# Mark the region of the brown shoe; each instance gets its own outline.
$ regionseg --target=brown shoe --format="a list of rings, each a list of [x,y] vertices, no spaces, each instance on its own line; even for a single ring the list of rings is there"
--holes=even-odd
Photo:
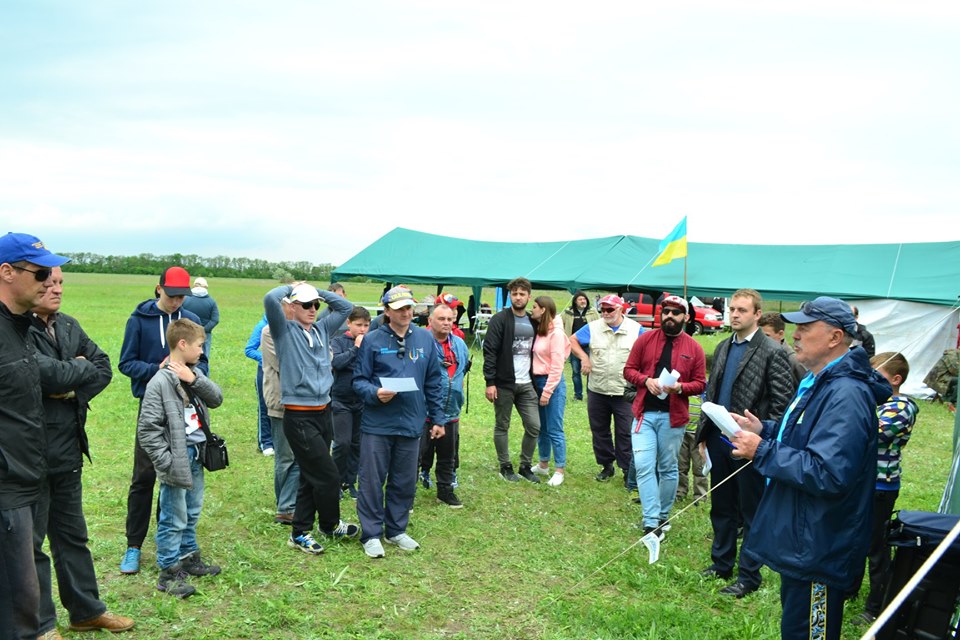
[[[69,627],[70,631],[91,631],[104,630],[116,633],[126,631],[134,627],[135,623],[133,619],[108,612],[106,612],[95,618],[83,622],[75,623],[71,623]]]
[[[294,514],[292,513],[276,513],[274,521],[276,523],[284,525],[292,525]]]
[[[47,632],[42,635],[38,636],[38,640],[64,640],[63,638],[56,628],[54,628]]]

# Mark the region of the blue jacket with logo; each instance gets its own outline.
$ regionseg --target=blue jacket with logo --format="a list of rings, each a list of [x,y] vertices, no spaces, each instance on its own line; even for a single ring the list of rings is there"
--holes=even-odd
[[[777,572],[797,580],[822,583],[837,588],[848,588],[862,571],[870,540],[873,493],[876,476],[877,404],[889,397],[892,388],[871,366],[863,348],[855,347],[834,365],[820,372],[813,385],[794,406],[779,441],[780,422],[764,421],[762,437],[753,462],[759,472],[769,479],[743,551]]]
[[[395,435],[420,438],[427,416],[434,424],[445,425],[442,401],[442,389],[444,378],[440,360],[435,355],[436,343],[431,333],[424,329],[410,326],[404,338],[403,354],[399,349],[398,337],[387,323],[366,335],[359,349],[354,370],[353,388],[365,403],[360,427],[362,432],[377,435]],[[398,393],[387,403],[380,402],[376,391],[383,386],[379,380],[384,377],[402,378],[412,377],[420,391]]]
[[[462,407],[465,399],[464,392],[464,381],[465,371],[469,358],[469,351],[464,341],[457,336],[451,334],[448,338],[457,362],[453,377],[449,375],[447,368],[443,366],[443,346],[434,339],[435,346],[434,353],[440,365],[443,382],[441,396],[441,403],[443,410],[444,418],[443,425],[459,420]]]

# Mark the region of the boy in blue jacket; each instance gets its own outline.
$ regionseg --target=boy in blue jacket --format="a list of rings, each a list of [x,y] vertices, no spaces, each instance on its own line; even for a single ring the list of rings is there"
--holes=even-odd
[[[441,402],[442,374],[440,362],[434,355],[435,342],[429,331],[411,326],[415,301],[409,289],[395,286],[382,296],[387,322],[367,335],[360,346],[355,367],[353,387],[364,403],[359,474],[359,493],[357,509],[363,533],[361,539],[366,555],[372,558],[384,557],[380,536],[385,534],[386,542],[406,551],[418,550],[419,544],[406,533],[410,510],[415,496],[420,438],[428,413],[432,424],[429,437],[440,438],[444,435],[444,416]],[[388,389],[387,378],[416,383],[416,390],[399,392]]]
[[[170,350],[165,334],[172,321],[185,318],[201,325],[197,315],[181,308],[185,297],[191,295],[190,275],[183,267],[173,266],[164,270],[155,289],[155,298],[140,303],[127,321],[118,366],[120,372],[129,377],[133,396],[142,404],[146,386],[167,360]],[[121,573],[132,574],[139,572],[142,545],[148,531],[153,504],[153,491],[156,480],[156,473],[152,463],[136,438],[133,472],[128,494],[126,528],[127,548],[120,566]],[[196,366],[206,375],[208,371],[206,355],[201,357]]]

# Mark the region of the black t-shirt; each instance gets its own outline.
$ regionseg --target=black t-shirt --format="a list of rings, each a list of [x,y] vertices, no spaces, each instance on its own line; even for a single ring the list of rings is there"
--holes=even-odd
[[[671,364],[672,358],[672,349],[675,337],[666,336],[665,344],[658,361],[654,373],[654,377],[658,378],[663,369],[672,370]],[[669,412],[669,395],[662,399],[651,393],[647,393],[644,402],[644,410],[647,412]]]

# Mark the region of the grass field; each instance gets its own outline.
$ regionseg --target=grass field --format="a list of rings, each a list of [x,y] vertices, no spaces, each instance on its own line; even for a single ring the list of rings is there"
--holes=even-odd
[[[308,557],[285,547],[289,529],[273,524],[272,459],[264,458],[256,449],[255,363],[242,353],[252,327],[262,315],[262,297],[272,282],[208,279],[223,318],[213,335],[211,377],[223,387],[225,403],[211,415],[214,429],[228,440],[231,468],[207,475],[205,504],[198,535],[206,558],[224,567],[220,577],[194,580],[199,593],[183,602],[156,591],[154,522],[145,545],[142,572],[134,576],[119,575],[118,564],[125,548],[124,527],[127,489],[131,471],[137,402],[130,395],[129,380],[117,372],[110,387],[94,401],[88,424],[94,463],[85,467],[86,513],[103,597],[112,611],[135,617],[138,625],[128,638],[258,638],[295,639],[326,638],[529,638],[540,639],[585,638],[770,639],[779,637],[779,583],[776,575],[766,570],[761,591],[741,601],[716,594],[722,583],[702,580],[697,573],[709,563],[710,529],[707,504],[689,508],[677,517],[657,563],[649,566],[643,546],[623,552],[638,540],[639,507],[632,503],[619,480],[597,484],[584,403],[567,402],[566,425],[569,459],[567,481],[559,488],[500,481],[492,440],[493,409],[484,399],[478,353],[470,385],[469,412],[463,416],[460,480],[464,509],[455,512],[437,503],[434,492],[419,489],[409,531],[422,545],[421,551],[406,555],[389,546],[384,560],[371,561],[355,541],[331,544],[321,557]],[[137,303],[152,296],[155,277],[66,274],[63,311],[75,316],[116,365],[126,320]],[[953,418],[943,407],[922,402],[919,421],[905,456],[905,480],[899,507],[935,511],[949,466]],[[378,299],[380,285],[347,285],[348,298],[364,303]],[[356,521],[353,501],[342,502],[344,518]],[[720,337],[698,338],[710,354]],[[519,451],[518,425],[510,438],[515,457]],[[848,618],[862,609],[862,599],[848,605]],[[433,288],[413,286],[416,296],[436,292]],[[846,626],[844,638],[859,637],[854,627]],[[466,300],[467,289],[452,288]],[[558,296],[558,307],[569,303]]]

